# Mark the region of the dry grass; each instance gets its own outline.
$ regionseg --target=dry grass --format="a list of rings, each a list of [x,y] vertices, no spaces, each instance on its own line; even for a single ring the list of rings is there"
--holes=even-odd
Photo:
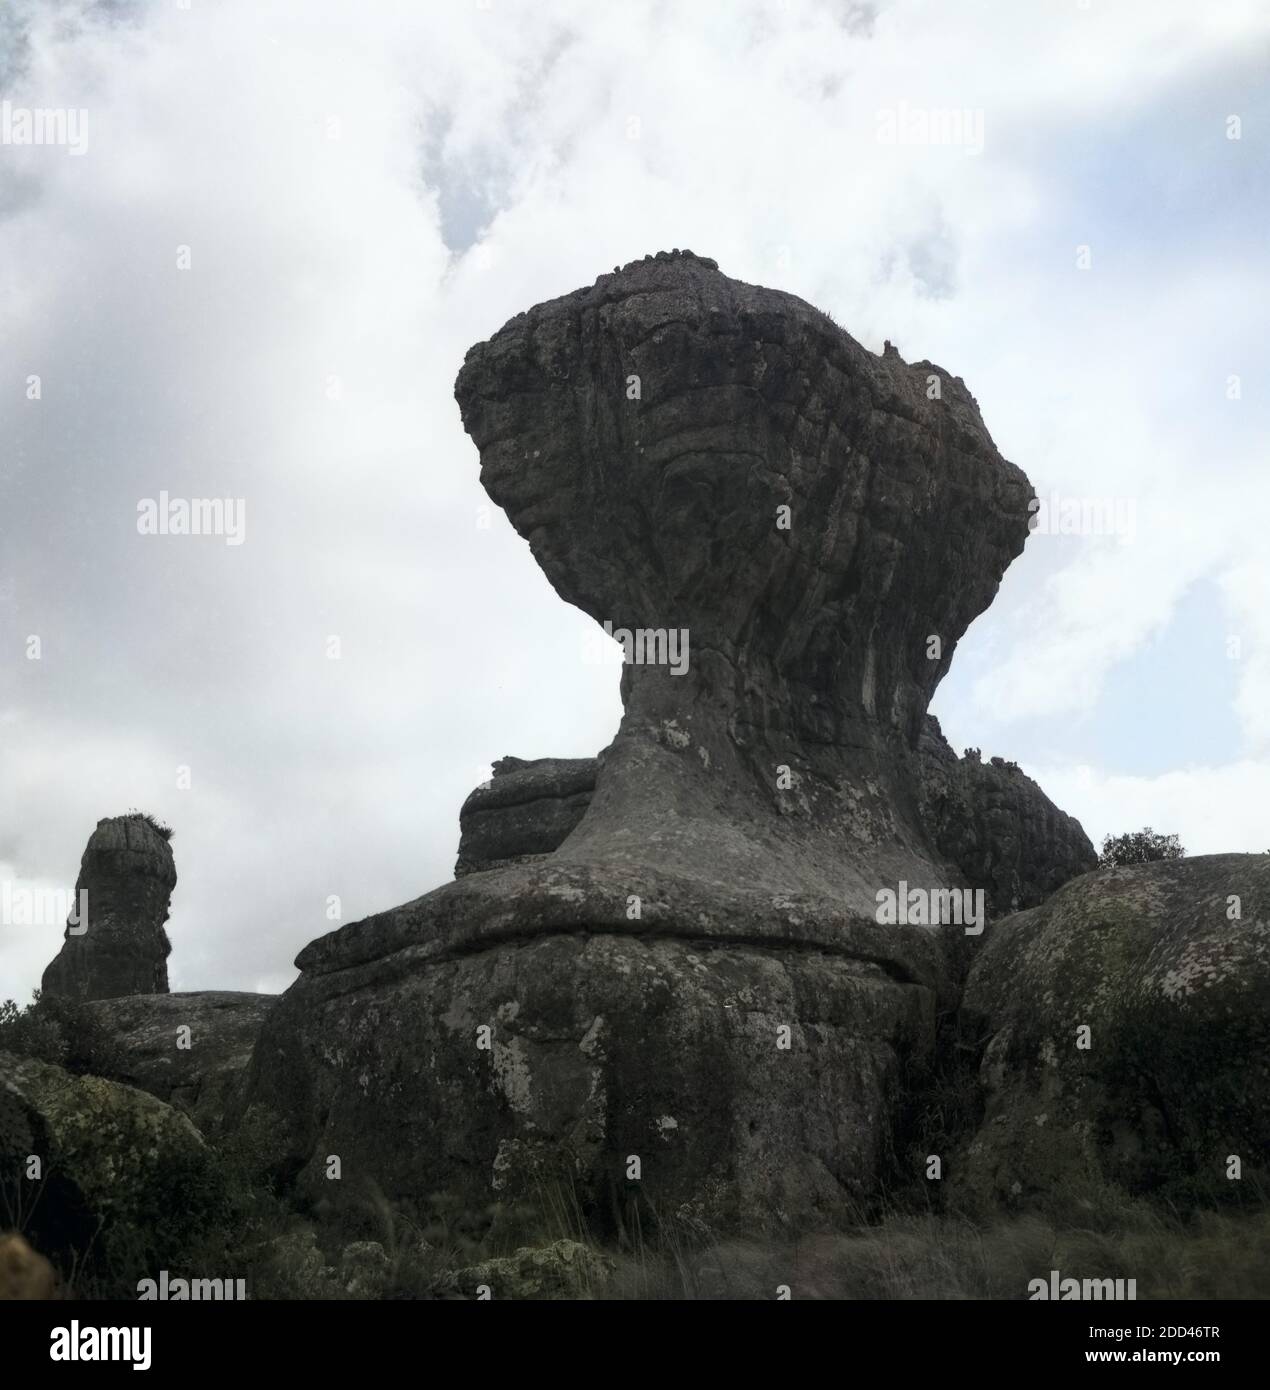
[[[728,1240],[692,1249],[674,1242],[617,1255],[618,1272],[599,1297],[623,1299],[776,1299],[786,1290],[792,1298],[844,1300],[1027,1300],[1029,1282],[1056,1269],[1065,1277],[1136,1280],[1137,1299],[1261,1299],[1270,1297],[1270,1210],[1200,1213],[1184,1221],[1126,1201],[1118,1222],[1107,1222],[1107,1212],[1094,1212],[1090,1226],[1061,1225],[1038,1213],[980,1223],[955,1215],[894,1215],[877,1224],[838,1234],[821,1234],[787,1242]]]

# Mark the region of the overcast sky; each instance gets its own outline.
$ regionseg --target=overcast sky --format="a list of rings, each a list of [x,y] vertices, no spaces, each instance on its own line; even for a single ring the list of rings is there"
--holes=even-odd
[[[509,523],[487,503],[451,391],[465,351],[517,312],[650,251],[690,246],[733,276],[803,295],[876,352],[886,339],[965,378],[999,447],[1045,495],[1133,502],[1133,536],[1032,536],[990,611],[971,628],[933,705],[952,744],[1017,759],[1094,838],[1151,823],[1197,852],[1270,849],[1270,596],[1267,311],[1270,306],[1270,8],[1257,0],[878,0],[731,0],[717,3],[307,0],[6,0],[0,19],[0,331],[0,882],[69,889],[95,821],[139,806],[175,826],[171,988],[283,989],[338,894],[344,922],[406,901],[452,876],[461,801],[499,756],[592,755],[612,738],[620,713],[616,671],[583,660],[590,620],[558,600]],[[138,534],[138,502],[170,498],[245,498],[245,538]],[[26,998],[60,943],[61,927],[0,925],[0,996]],[[75,146],[21,144],[23,111],[85,111]],[[963,111],[960,143],[919,143],[922,112]]]

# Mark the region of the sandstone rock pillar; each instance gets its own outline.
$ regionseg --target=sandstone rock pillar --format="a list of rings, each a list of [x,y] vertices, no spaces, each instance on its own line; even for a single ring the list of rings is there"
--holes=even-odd
[[[86,901],[86,920],[79,920],[78,908],[68,923],[63,948],[44,971],[42,994],[83,1000],[168,992],[167,961],[171,946],[164,928],[177,875],[168,837],[145,815],[132,814],[100,820],[84,851],[76,887],[76,902]]]

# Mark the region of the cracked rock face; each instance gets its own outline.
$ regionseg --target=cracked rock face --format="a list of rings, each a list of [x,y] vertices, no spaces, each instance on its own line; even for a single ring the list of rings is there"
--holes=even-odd
[[[992,1201],[1024,1201],[1074,1179],[1116,1183],[1132,1191],[1182,1199],[1187,1206],[1238,1190],[1227,1170],[1229,1156],[1240,1157],[1243,1183],[1265,1177],[1270,1133],[1270,856],[1231,853],[1099,870],[1067,884],[1041,906],[990,925],[968,981],[963,1008],[964,1031],[984,1044],[981,1077],[987,1102],[983,1122],[952,1175],[965,1190]]]
[[[85,849],[76,886],[77,903],[86,892],[87,920],[81,923],[73,912],[61,951],[44,971],[41,988],[44,995],[93,1000],[140,994],[168,993],[167,959],[171,948],[164,926],[177,876],[172,851],[167,839],[142,815],[130,815],[100,820]]]
[[[880,888],[959,886],[920,818],[920,740],[929,699],[967,625],[989,602],[1027,535],[1029,484],[996,450],[964,385],[935,366],[870,354],[820,312],[792,296],[735,282],[687,252],[644,260],[519,316],[468,354],[455,389],[465,425],[480,450],[482,482],[523,536],[559,594],[626,639],[620,732],[590,771],[549,760],[505,770],[466,803],[459,878],[420,899],[314,940],[296,959],[302,973],[266,1021],[253,1060],[248,1100],[278,1114],[290,1145],[283,1161],[316,1196],[332,1152],[401,1197],[458,1188],[478,1202],[533,1189],[544,1166],[561,1170],[590,1213],[622,1213],[632,1201],[748,1227],[813,1220],[874,1189],[885,1164],[905,1072],[930,1060],[937,1001],[953,1002],[949,955],[940,929],[877,922]],[[548,802],[549,831],[536,840],[534,802]]]

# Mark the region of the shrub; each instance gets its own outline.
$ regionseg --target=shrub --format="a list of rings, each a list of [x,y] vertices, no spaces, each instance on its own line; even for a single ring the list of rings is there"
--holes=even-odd
[[[23,1008],[11,999],[0,1001],[0,1052],[9,1052],[19,1057],[30,1058],[58,1066],[65,1065],[68,1048],[57,1020],[50,1013],[40,1010],[38,1003],[39,994],[36,990],[36,1002]]]
[[[1102,867],[1120,866],[1183,858],[1186,854],[1176,834],[1167,835],[1155,833],[1149,826],[1142,830],[1104,838],[1099,862]]]
[[[142,812],[134,808],[130,808],[127,814],[143,820],[165,840],[170,841],[174,835],[174,829],[148,812]]]

